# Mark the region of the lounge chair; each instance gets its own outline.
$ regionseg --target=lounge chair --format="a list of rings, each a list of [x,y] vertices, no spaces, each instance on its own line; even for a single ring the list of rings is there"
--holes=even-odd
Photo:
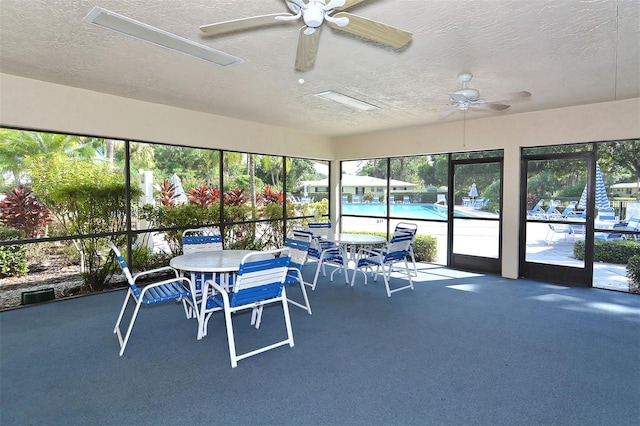
[[[576,201],[572,201],[567,205],[561,213],[561,217],[566,218],[572,216],[575,214],[575,208],[577,204],[577,202]]]
[[[621,230],[628,232],[640,232],[640,217],[631,217]],[[629,239],[638,239],[638,234],[629,234],[625,233],[622,238]]]
[[[540,214],[544,213],[543,206],[545,200],[544,199],[540,199],[534,207],[530,210],[528,210],[527,214],[531,216],[539,215]]]

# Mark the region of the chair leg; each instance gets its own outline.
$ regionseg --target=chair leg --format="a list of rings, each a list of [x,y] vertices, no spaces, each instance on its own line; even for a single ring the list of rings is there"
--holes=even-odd
[[[234,332],[233,333],[232,317],[229,306],[225,306],[224,310],[225,320],[229,350],[230,357],[232,369],[233,368],[237,367],[237,359],[235,347]]]
[[[392,267],[390,264],[388,267],[388,274],[386,269],[385,271],[384,265],[382,268],[382,273],[385,284],[387,295],[389,297],[391,297],[391,292],[389,282]]]
[[[127,290],[123,304],[114,328],[114,334],[118,334],[119,339],[121,339],[121,336],[119,330],[119,326],[123,317],[125,311],[129,300],[129,298],[131,295],[131,291],[132,290],[128,289]]]
[[[303,280],[301,278],[300,280],[300,284],[301,292],[302,292],[306,307],[309,315],[312,315],[312,313],[308,297],[305,287],[305,284]]]
[[[411,257],[411,261],[413,266],[413,276],[416,276],[417,278],[417,269],[415,257],[413,249],[413,246],[410,246],[410,250],[409,253]]]
[[[316,270],[313,282],[311,287],[312,289],[312,291],[314,291],[316,286],[318,277],[322,266],[321,262],[319,261],[317,264]]]
[[[287,340],[290,347],[294,347],[294,342],[292,329],[286,293],[286,288],[282,288],[282,302],[287,332],[288,339]]]
[[[310,305],[307,293],[305,288],[306,284],[303,279],[301,272],[298,270],[297,272],[298,280],[304,301],[304,305],[293,300],[289,298],[287,302],[306,310],[310,315],[312,314]]]
[[[136,306],[133,313],[131,320],[121,346],[121,351],[120,349],[119,355],[122,356],[125,350],[127,344],[138,313],[141,305],[141,302],[137,300],[136,302]]]

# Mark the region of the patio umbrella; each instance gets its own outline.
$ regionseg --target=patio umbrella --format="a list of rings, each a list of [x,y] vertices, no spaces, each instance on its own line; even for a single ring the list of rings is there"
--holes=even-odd
[[[470,196],[473,200],[474,199],[479,196],[479,194],[477,188],[476,183],[472,183],[469,193],[469,198]]]
[[[596,163],[596,172],[595,195],[595,205],[597,209],[609,208],[610,206],[602,173],[599,164]],[[587,186],[586,184],[578,204],[578,207],[583,209],[586,208],[587,192]]]
[[[178,175],[174,173],[170,178],[170,182],[174,187],[174,195],[173,200],[175,201],[176,205],[181,204],[187,204],[188,200],[183,187],[181,183],[181,180]]]

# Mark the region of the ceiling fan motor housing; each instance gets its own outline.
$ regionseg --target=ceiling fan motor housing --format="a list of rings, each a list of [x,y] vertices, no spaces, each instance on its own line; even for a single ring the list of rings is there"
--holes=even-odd
[[[306,8],[303,12],[303,18],[305,23],[308,27],[315,28],[319,27],[323,23],[325,15],[324,2],[310,1]]]
[[[466,89],[462,89],[455,92],[457,94],[462,95],[467,99],[471,101],[477,100],[479,97],[479,93],[476,89],[464,88]]]

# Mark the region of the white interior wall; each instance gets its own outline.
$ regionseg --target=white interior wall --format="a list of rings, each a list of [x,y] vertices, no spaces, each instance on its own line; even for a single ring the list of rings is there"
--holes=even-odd
[[[334,155],[330,138],[299,132],[289,129],[229,118],[126,98],[4,74],[0,74],[0,125],[2,126],[139,141],[222,149],[261,154],[284,155],[315,159],[333,159]]]
[[[331,217],[337,223],[337,207],[340,201],[338,161],[376,157],[428,154],[489,149],[504,149],[505,159],[503,205],[503,276],[517,279],[520,158],[520,147],[623,139],[640,138],[640,99],[634,99],[474,120],[470,112],[467,121],[415,127],[333,138],[303,133],[283,128],[228,118],[125,98],[0,73],[0,126],[144,141],[268,154],[332,160],[333,198]]]

